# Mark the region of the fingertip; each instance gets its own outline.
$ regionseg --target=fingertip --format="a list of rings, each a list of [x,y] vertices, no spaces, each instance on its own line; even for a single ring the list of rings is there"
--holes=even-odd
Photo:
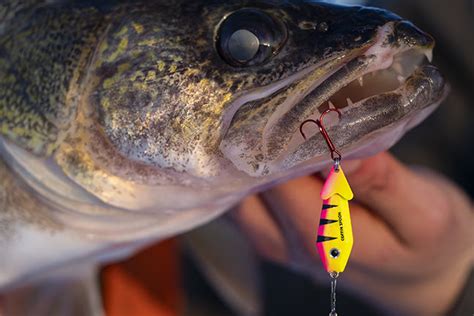
[[[237,206],[231,211],[231,217],[236,223],[240,229],[244,232],[260,255],[272,261],[282,263],[286,262],[288,257],[286,248],[286,244],[278,226],[269,214],[267,209],[258,196],[254,195],[246,198]]]
[[[356,161],[348,166],[349,168],[344,167],[344,170],[349,182],[358,194],[389,191],[395,189],[394,185],[397,186],[401,184],[400,178],[406,175],[405,167],[388,152],[383,152],[363,160]]]

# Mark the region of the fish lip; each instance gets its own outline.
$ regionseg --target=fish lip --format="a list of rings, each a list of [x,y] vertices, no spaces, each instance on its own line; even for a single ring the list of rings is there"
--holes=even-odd
[[[226,158],[230,159],[237,168],[253,176],[261,176],[266,175],[278,170],[280,168],[281,156],[284,156],[284,146],[286,141],[293,136],[296,129],[292,132],[287,134],[279,139],[284,141],[275,142],[280,148],[270,146],[264,135],[269,131],[267,130],[262,133],[260,148],[261,151],[260,155],[264,157],[259,159],[259,163],[250,167],[237,161],[246,155],[241,153],[235,160],[238,151],[245,151],[245,148],[231,151],[232,142],[226,143],[227,140],[225,135],[220,145],[220,148]],[[412,25],[410,22],[403,21],[390,22],[380,27],[378,37],[375,41],[363,49],[356,55],[350,59],[345,59],[336,66],[335,73],[348,65],[362,59],[379,58],[382,54],[378,53],[376,49],[380,49],[381,45],[385,45],[385,49],[392,53],[391,58],[404,50],[397,51],[392,44],[387,45],[388,38],[392,35],[399,25],[403,25],[402,31],[407,33],[406,24]],[[431,51],[434,46],[434,41],[428,35],[422,45],[407,45],[402,49],[407,50],[415,50],[421,55],[425,55],[431,62]],[[353,73],[358,76],[381,69],[391,67],[392,63],[389,58],[386,66],[370,62],[359,71]],[[327,72],[331,74],[320,84],[311,89],[308,94],[310,94],[319,89],[322,84],[327,81],[332,79],[333,73]],[[336,82],[336,85],[339,90],[344,86],[344,82]],[[312,108],[316,108],[328,100],[324,100]],[[300,123],[306,119],[306,116],[300,116]],[[292,110],[303,101],[293,104]],[[371,69],[368,65],[376,65],[377,69]],[[280,133],[282,129],[277,129],[276,133]],[[230,124],[228,130],[232,129],[232,124]],[[292,167],[285,163],[286,167]]]

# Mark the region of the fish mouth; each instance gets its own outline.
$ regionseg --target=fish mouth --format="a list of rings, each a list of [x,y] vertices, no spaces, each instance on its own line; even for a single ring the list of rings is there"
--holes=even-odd
[[[259,97],[241,104],[233,116],[220,145],[223,155],[233,163],[236,168],[252,176],[266,176],[304,164],[322,164],[328,161],[329,151],[317,128],[305,127],[306,141],[299,132],[300,123],[310,118],[317,119],[327,108],[338,108],[342,114],[341,119],[337,122],[337,115],[324,121],[333,141],[342,153],[353,157],[366,156],[390,147],[409,129],[429,115],[444,98],[448,89],[440,72],[431,63],[434,40],[405,20],[385,24],[378,29],[376,36],[370,44],[356,50],[336,55],[319,64],[308,67],[291,78],[286,79],[286,85],[275,92],[276,83],[268,87],[269,94],[260,93]],[[395,34],[401,30],[416,33],[417,40],[399,40]]]

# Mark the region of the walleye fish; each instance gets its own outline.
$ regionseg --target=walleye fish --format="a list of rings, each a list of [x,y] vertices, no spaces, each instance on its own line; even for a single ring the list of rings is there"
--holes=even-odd
[[[302,1],[99,1],[7,1],[0,4],[0,289],[7,291],[27,282],[40,282],[52,271],[80,263],[95,264],[117,260],[152,242],[184,232],[214,219],[246,196],[288,179],[318,171],[330,163],[327,147],[321,135],[315,131],[305,142],[297,131],[302,120],[318,117],[328,107],[338,107],[342,113],[341,121],[327,122],[329,134],[346,158],[367,156],[390,147],[408,130],[428,116],[448,92],[443,77],[430,63],[434,39],[409,22],[392,13],[380,9]]]

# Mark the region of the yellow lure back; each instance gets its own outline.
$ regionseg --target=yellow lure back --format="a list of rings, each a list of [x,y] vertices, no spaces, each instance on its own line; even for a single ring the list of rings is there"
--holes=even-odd
[[[343,272],[348,261],[353,245],[353,238],[349,207],[348,201],[353,198],[353,194],[341,167],[336,172],[333,166],[321,192],[321,196],[323,203],[318,231],[317,244],[318,252],[325,268],[329,272],[335,272],[339,273]]]

